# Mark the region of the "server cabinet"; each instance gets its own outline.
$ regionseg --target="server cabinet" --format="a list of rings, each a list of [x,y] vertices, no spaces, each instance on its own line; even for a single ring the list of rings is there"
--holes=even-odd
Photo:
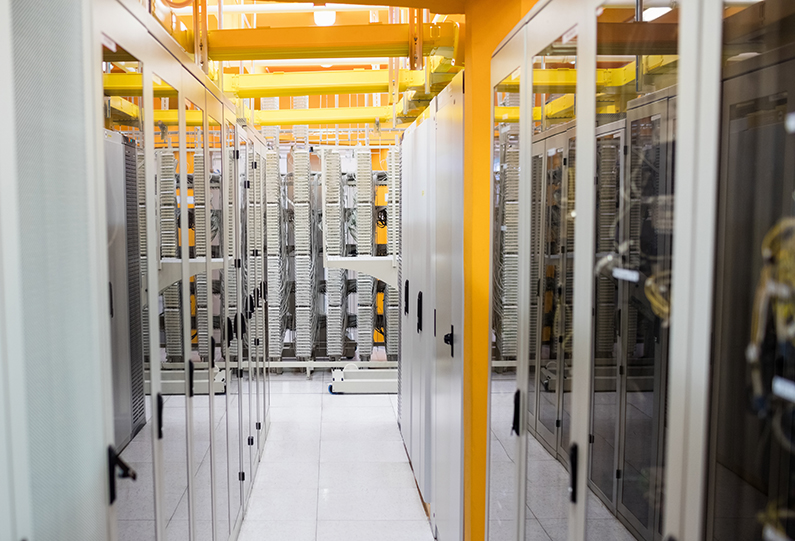
[[[661,537],[663,504],[661,473],[664,469],[665,429],[667,406],[666,386],[668,369],[668,313],[660,296],[670,286],[672,258],[676,96],[677,87],[670,87],[629,102],[626,122],[628,149],[627,164],[622,194],[629,207],[620,226],[620,233],[628,250],[622,257],[622,270],[617,279],[626,282],[623,292],[627,297],[621,302],[622,332],[626,339],[620,403],[620,424],[621,452],[618,467],[617,510],[643,539]]]
[[[720,146],[720,173],[718,187],[711,426],[708,487],[707,535],[709,539],[790,539],[795,537],[795,522],[792,518],[795,454],[793,450],[792,395],[787,392],[795,380],[791,339],[782,324],[791,312],[791,297],[785,292],[791,282],[793,194],[795,190],[795,138],[792,120],[795,116],[795,50],[791,42],[793,23],[777,20],[774,10],[761,36],[770,50],[726,63],[723,68]],[[756,39],[747,44],[748,35],[737,43],[724,43],[724,51],[758,50]],[[727,30],[735,27],[730,17],[724,23]],[[777,2],[766,2],[767,7],[776,7]]]
[[[138,212],[137,165],[137,149],[134,141],[118,132],[105,129],[104,140],[109,283],[108,288],[111,329],[111,360],[113,383],[114,423],[115,448],[120,452],[145,424],[141,294],[141,283]]]
[[[571,356],[572,336],[571,332],[573,289],[573,217],[577,215],[574,206],[574,162],[576,150],[573,126],[567,123],[544,132],[533,141],[533,185],[539,191],[533,209],[539,211],[534,221],[539,231],[530,238],[540,244],[531,246],[531,252],[534,256],[530,287],[537,292],[535,327],[531,327],[531,345],[536,347],[534,358],[537,364],[534,371],[537,381],[532,382],[538,415],[536,425],[531,427],[553,453],[560,457],[565,464],[567,460],[569,402],[566,395],[571,393]]]
[[[432,480],[431,518],[436,530],[436,541],[457,541],[463,539],[463,312],[464,299],[463,272],[463,128],[464,113],[463,100],[463,76],[459,74],[437,98],[436,155],[435,247],[433,254],[435,301],[433,327],[434,342],[432,404]]]
[[[408,417],[410,437],[407,448],[423,499],[431,502],[432,424],[433,359],[435,355],[434,328],[434,296],[435,274],[432,257],[435,243],[435,199],[436,163],[435,159],[436,139],[436,102],[432,102],[430,116],[404,134],[404,144],[412,148],[404,157],[404,194],[405,202],[404,227],[406,238],[403,251],[404,307],[402,330],[402,364],[410,383],[410,408],[403,410],[403,423]],[[405,415],[410,410],[410,418]]]

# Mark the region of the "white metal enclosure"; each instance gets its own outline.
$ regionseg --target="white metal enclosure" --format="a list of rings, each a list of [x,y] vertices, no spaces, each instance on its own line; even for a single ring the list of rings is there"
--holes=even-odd
[[[432,256],[435,243],[435,198],[436,182],[435,155],[436,141],[435,102],[432,102],[427,118],[411,126],[404,135],[403,152],[403,229],[404,233],[402,274],[404,289],[404,306],[401,337],[402,345],[402,368],[409,383],[410,393],[403,406],[411,405],[403,411],[401,426],[411,434],[406,444],[424,502],[432,502],[432,405],[431,398],[433,390],[433,331],[435,275]]]
[[[463,261],[463,165],[464,75],[460,73],[437,98],[435,162],[436,169],[435,246],[431,256],[435,270],[435,301],[432,324],[435,343],[433,362],[433,374],[431,429],[433,434],[431,467],[432,485],[431,513],[438,541],[457,541],[463,538],[463,322],[464,290]]]

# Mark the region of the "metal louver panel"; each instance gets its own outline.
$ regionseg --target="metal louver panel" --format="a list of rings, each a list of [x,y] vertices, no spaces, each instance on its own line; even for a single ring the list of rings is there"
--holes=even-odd
[[[160,212],[160,240],[162,257],[177,257],[176,193],[175,168],[174,153],[170,150],[159,152],[159,168],[158,177]]]

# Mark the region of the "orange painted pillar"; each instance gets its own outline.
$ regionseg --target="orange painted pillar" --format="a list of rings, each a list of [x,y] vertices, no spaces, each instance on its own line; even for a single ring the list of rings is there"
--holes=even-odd
[[[465,65],[465,124],[464,211],[466,217],[464,229],[465,324],[464,337],[464,540],[469,541],[481,541],[485,539],[486,524],[488,444],[489,440],[489,385],[490,310],[489,301],[490,290],[491,180],[491,152],[493,133],[491,118],[493,96],[490,81],[491,58],[496,48],[534,4],[536,0],[467,0],[466,5]]]

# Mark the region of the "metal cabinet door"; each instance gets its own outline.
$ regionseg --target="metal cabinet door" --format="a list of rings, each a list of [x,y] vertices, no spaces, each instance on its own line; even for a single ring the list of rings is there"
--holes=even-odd
[[[435,252],[435,306],[434,329],[435,341],[433,409],[433,456],[432,460],[433,482],[431,510],[438,541],[458,540],[462,538],[463,510],[463,341],[463,106],[463,77],[459,75],[438,98],[436,146]]]

